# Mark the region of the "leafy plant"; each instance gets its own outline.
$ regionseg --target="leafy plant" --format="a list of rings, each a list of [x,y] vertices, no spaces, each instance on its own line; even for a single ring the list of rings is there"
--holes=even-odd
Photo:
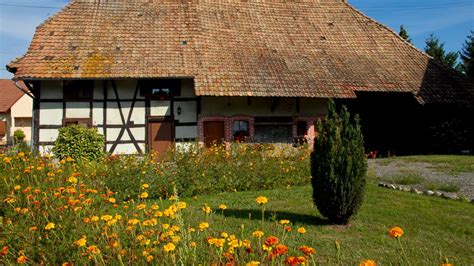
[[[16,130],[15,131],[13,137],[14,137],[14,141],[15,143],[19,143],[23,142],[26,136],[24,132],[22,131],[24,130],[18,129]]]
[[[364,149],[363,134],[362,136],[358,115],[352,120],[347,108],[343,107],[339,115],[337,112],[335,104],[331,101],[329,104],[329,114],[324,122],[318,120],[317,127],[317,131],[320,135],[315,139],[314,150],[311,156],[311,164],[313,195],[314,202],[322,215],[328,218],[330,222],[337,224],[347,224],[352,216],[356,214],[362,204],[366,182],[367,163]]]
[[[80,160],[84,159],[93,160],[102,157],[104,154],[104,137],[100,134],[98,132],[96,128],[86,128],[80,125],[73,125],[59,129],[59,134],[54,144],[52,151],[57,158],[62,159],[69,157],[73,159]]]

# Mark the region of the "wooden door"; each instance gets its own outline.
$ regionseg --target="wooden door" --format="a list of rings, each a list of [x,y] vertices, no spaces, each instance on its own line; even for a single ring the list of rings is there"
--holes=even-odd
[[[174,139],[174,126],[172,121],[148,121],[148,140],[149,150],[155,152],[162,155],[166,153],[173,143]]]
[[[203,125],[204,140],[206,147],[210,147],[214,144],[219,145],[223,144],[223,141],[225,137],[224,122],[222,121],[214,121],[212,122],[204,122]]]

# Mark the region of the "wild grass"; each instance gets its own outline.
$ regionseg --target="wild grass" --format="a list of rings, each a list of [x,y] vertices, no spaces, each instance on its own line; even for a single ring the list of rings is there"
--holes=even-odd
[[[431,164],[431,168],[435,171],[452,175],[458,175],[464,173],[470,172],[474,172],[474,156],[470,155],[418,155],[416,156],[410,156],[394,157],[382,159],[379,159],[381,164],[386,165],[396,162],[419,162]]]

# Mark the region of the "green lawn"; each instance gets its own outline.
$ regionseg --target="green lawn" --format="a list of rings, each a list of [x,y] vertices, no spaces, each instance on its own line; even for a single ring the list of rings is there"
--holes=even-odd
[[[207,219],[201,210],[202,205],[206,203],[214,208],[212,230],[223,230],[240,235],[242,224],[244,237],[249,238],[253,230],[260,229],[261,216],[259,207],[255,201],[255,197],[263,195],[269,198],[264,226],[266,236],[282,231],[282,226],[277,224],[274,220],[287,219],[292,221],[294,231],[297,226],[304,226],[308,232],[292,243],[286,243],[291,246],[308,245],[317,249],[317,261],[324,265],[336,263],[335,241],[339,241],[341,246],[340,263],[346,265],[354,265],[365,259],[374,259],[381,265],[398,265],[402,257],[396,241],[388,237],[387,230],[392,227],[399,226],[405,230],[405,234],[401,239],[403,245],[412,265],[439,265],[442,257],[446,256],[455,265],[471,265],[474,261],[474,205],[470,203],[453,201],[380,188],[371,181],[367,187],[366,199],[360,212],[348,227],[327,225],[312,203],[310,186],[255,192],[239,192],[218,194],[185,199],[189,207],[185,213],[185,220],[193,225]],[[217,206],[223,203],[229,207],[222,215]]]
[[[420,162],[427,163],[431,164],[433,169],[437,171],[453,175],[456,175],[467,172],[474,172],[474,156],[462,155],[418,155],[416,156],[412,156],[394,157],[382,159],[378,159],[383,164],[388,164],[394,162]]]

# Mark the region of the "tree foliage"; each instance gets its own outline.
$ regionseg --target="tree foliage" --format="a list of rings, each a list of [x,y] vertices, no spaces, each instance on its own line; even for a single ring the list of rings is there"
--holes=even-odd
[[[448,52],[447,54],[444,48],[444,43],[440,42],[439,38],[431,34],[427,39],[425,42],[425,52],[431,56],[436,60],[442,64],[451,68],[455,68],[458,57],[458,54],[455,52]]]
[[[335,103],[331,101],[329,105],[329,114],[324,122],[318,120],[317,129],[319,136],[315,139],[314,150],[311,156],[311,164],[313,195],[314,202],[322,215],[328,218],[330,222],[337,224],[347,224],[352,216],[356,214],[360,207],[363,200],[366,182],[367,163],[364,148],[364,143],[358,116],[352,119],[346,107],[343,107],[339,115],[336,111]]]
[[[102,157],[104,154],[104,147],[105,143],[103,135],[99,134],[96,128],[86,128],[80,125],[73,125],[66,127],[60,128],[58,137],[55,142],[52,151],[57,158],[61,159],[69,157],[76,160],[93,160]]]
[[[412,40],[403,25],[400,26],[399,36],[406,40],[407,42],[412,43]]]
[[[472,80],[474,80],[474,31],[471,31],[466,40],[460,53],[460,56],[461,62],[459,66],[460,71],[464,73]]]

